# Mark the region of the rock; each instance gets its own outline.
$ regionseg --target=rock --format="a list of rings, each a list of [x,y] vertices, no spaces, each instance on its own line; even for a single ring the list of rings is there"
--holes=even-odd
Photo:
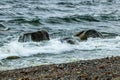
[[[26,33],[20,36],[18,40],[20,42],[27,42],[32,41],[37,42],[45,40],[50,40],[48,32],[44,30],[42,30],[40,31],[28,33]]]
[[[18,56],[10,56],[5,59],[11,59],[9,60],[21,58]]]
[[[76,43],[72,40],[74,39],[68,38],[65,38],[61,39],[61,42],[65,42],[70,44],[74,44]]]
[[[91,30],[85,30],[80,32],[75,35],[75,37],[69,37],[61,39],[61,42],[65,42],[70,44],[74,44],[78,43],[78,41],[82,40],[86,40],[90,37],[94,38],[98,37],[103,38],[102,34],[99,32],[93,29],[89,29]]]
[[[78,42],[76,38],[74,37],[69,37],[61,39],[61,42],[63,42],[71,44],[76,44]]]
[[[75,35],[75,36],[80,38],[82,40],[86,40],[90,37],[94,38],[98,37],[103,38],[102,34],[99,32],[93,29],[89,29],[91,30],[85,30],[80,32]]]

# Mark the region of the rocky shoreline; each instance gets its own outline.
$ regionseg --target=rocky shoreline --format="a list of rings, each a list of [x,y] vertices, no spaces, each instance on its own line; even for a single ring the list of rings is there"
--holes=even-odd
[[[32,67],[25,68],[21,69],[10,70],[4,71],[0,71],[0,80],[120,80],[120,57],[118,56],[116,57],[109,57],[100,59],[88,60],[82,60],[75,62],[59,64],[43,65]]]

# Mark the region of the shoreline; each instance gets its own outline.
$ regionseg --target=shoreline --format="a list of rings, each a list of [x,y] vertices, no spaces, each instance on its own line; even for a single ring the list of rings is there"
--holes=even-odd
[[[8,70],[4,71],[0,71],[0,80],[120,80],[120,79],[113,79],[116,78],[120,77],[120,56],[115,56],[117,57],[110,57],[98,59],[88,60],[82,60],[74,62],[58,64],[43,65],[31,67],[24,68],[20,69]]]

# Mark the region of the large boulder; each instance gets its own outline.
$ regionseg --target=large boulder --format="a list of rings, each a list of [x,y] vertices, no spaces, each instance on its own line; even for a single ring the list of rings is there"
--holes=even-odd
[[[99,32],[93,29],[89,29],[91,30],[85,30],[80,32],[75,35],[75,36],[80,38],[82,40],[86,40],[90,37],[94,38],[98,37],[103,38],[102,34]]]
[[[32,41],[37,42],[45,40],[50,40],[48,32],[44,30],[42,30],[40,31],[28,33],[26,33],[20,36],[18,40],[20,42],[27,42]]]

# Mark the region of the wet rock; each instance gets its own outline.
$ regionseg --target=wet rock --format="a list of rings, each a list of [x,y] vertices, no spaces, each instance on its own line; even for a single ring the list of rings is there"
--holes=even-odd
[[[86,40],[90,37],[94,38],[98,37],[103,38],[102,34],[99,32],[93,29],[89,29],[91,30],[85,30],[77,33],[75,36],[80,38],[82,40]]]
[[[61,42],[63,42],[71,44],[76,44],[78,42],[76,38],[70,37],[65,38],[61,39]]]
[[[18,40],[20,42],[27,42],[32,41],[37,42],[45,40],[50,40],[48,32],[44,30],[42,30],[40,31],[28,33],[26,33],[20,36]]]
[[[5,59],[12,59],[10,60],[14,59],[17,59],[21,57],[18,56],[10,56]]]

